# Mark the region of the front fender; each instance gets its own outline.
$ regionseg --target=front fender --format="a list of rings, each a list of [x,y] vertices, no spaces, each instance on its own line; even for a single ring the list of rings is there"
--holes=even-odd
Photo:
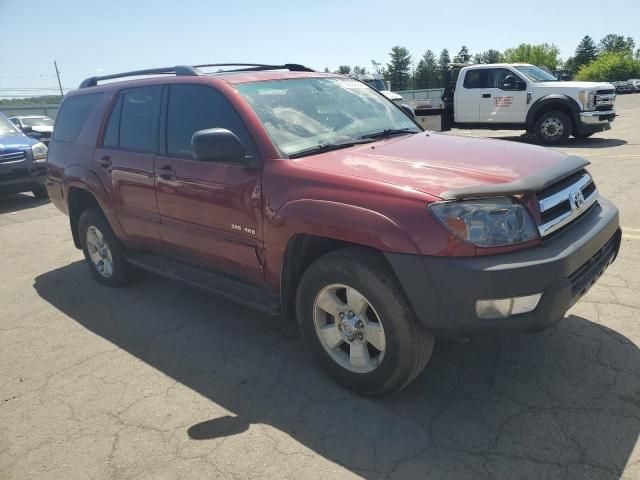
[[[265,235],[266,242],[276,242],[280,244],[286,244],[291,237],[298,234],[305,234],[316,235],[370,247],[383,251],[411,253],[418,253],[418,248],[411,238],[398,224],[388,217],[378,212],[359,206],[325,200],[302,199],[292,201],[283,206],[270,221],[269,236]]]
[[[539,112],[554,106],[568,109],[573,113],[580,113],[581,108],[577,101],[567,95],[561,94],[550,94],[536,100],[529,109],[526,119],[526,123],[528,127],[533,127]]]

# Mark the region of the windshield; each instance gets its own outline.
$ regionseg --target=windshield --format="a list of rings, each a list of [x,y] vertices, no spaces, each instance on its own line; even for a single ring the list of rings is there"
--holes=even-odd
[[[54,125],[53,120],[47,117],[40,117],[36,118],[23,118],[21,119],[23,124],[31,127],[46,126],[52,126]]]
[[[368,80],[363,80],[365,83],[379,91],[383,91],[388,89],[387,88],[383,80],[381,79],[366,79]]]
[[[7,118],[0,114],[0,135],[3,135],[20,133],[18,130]]]
[[[520,65],[514,67],[531,81],[535,82],[558,81],[558,79],[551,74],[540,68],[535,66],[529,65]]]
[[[240,85],[236,88],[245,97],[264,125],[272,140],[284,154],[291,156],[318,146],[360,140],[369,135],[389,130],[405,130],[409,133],[422,131],[419,127],[391,102],[356,80],[343,78],[306,78],[249,83]]]

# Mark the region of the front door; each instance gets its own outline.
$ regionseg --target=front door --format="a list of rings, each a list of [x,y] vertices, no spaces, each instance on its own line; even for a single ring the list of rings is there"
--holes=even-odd
[[[114,210],[127,238],[131,244],[151,249],[157,249],[160,240],[159,231],[160,217],[154,187],[154,165],[157,149],[159,119],[162,87],[142,87],[128,89],[120,92],[110,115],[102,142],[94,152],[94,169],[102,178],[103,184],[109,188]]]
[[[191,153],[191,137],[196,131],[216,127],[231,130],[241,139],[249,155],[256,156],[256,149],[240,117],[222,93],[211,87],[200,85],[174,85],[168,87],[165,103],[166,121],[162,128],[161,152],[156,161],[156,193],[161,219],[161,238],[168,252],[193,263],[216,269],[253,282],[263,282],[263,274],[261,265],[262,251],[261,168],[237,164],[195,161]]]
[[[480,89],[481,93],[479,120],[482,123],[497,123],[524,124],[526,119],[527,102],[526,83],[520,76],[508,69],[504,68],[491,68],[484,70],[486,76],[483,88]],[[507,80],[508,85],[505,84]]]

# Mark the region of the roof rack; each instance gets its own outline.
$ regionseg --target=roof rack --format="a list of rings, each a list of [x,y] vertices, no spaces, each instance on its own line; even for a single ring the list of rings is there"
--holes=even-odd
[[[246,67],[244,68],[235,68],[228,70],[223,70],[214,73],[253,71],[284,70],[306,72],[314,72],[314,70],[299,64],[267,65],[263,64],[228,63],[226,64],[206,64],[191,66],[179,66],[132,71],[102,76],[96,76],[87,78],[80,84],[79,88],[85,88],[97,86],[99,81],[137,76],[152,75],[197,76],[204,74],[198,68],[219,67]]]

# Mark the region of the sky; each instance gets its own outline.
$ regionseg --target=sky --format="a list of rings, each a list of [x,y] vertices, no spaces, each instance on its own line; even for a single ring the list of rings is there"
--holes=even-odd
[[[285,1],[281,0],[183,0],[165,1],[107,0],[103,2],[73,0],[41,1],[0,0],[0,96],[56,93],[57,82],[53,62],[57,60],[64,90],[75,88],[86,77],[129,70],[185,64],[235,62],[266,63],[300,63],[319,70],[327,67],[333,70],[344,64],[371,67],[371,60],[387,63],[391,47],[398,45],[408,48],[416,63],[427,48],[438,54],[445,47],[454,55],[464,43],[472,53],[494,48],[501,50],[523,43],[554,43],[560,48],[562,59],[571,56],[582,37],[588,34],[597,41],[609,32],[631,36],[640,47],[640,0],[619,0],[607,3],[600,0],[548,0],[497,2],[480,2],[476,0],[448,0],[437,2],[406,0],[402,2],[368,0]]]

